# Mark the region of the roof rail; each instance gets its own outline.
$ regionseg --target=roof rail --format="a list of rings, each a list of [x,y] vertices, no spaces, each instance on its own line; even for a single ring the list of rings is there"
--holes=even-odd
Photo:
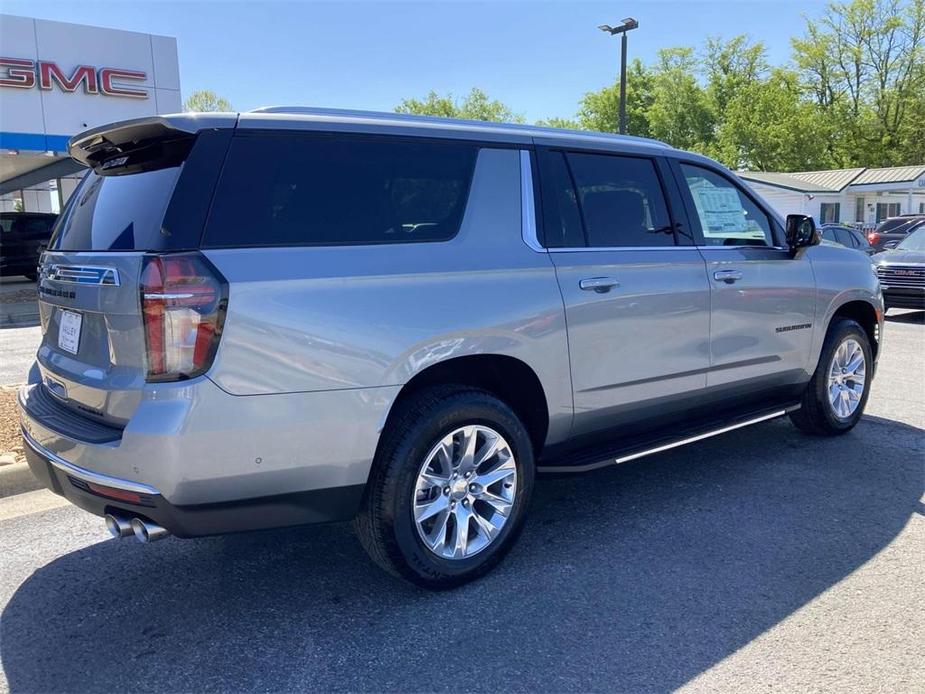
[[[516,123],[496,122],[402,113],[318,107],[277,105],[257,108],[246,113],[273,114],[372,119],[398,121],[411,123],[456,125],[480,129],[489,129],[509,131],[538,136],[549,135],[556,136],[569,135],[579,137],[597,137],[641,143],[672,149],[671,145],[661,141],[649,138],[585,130],[567,129]]]

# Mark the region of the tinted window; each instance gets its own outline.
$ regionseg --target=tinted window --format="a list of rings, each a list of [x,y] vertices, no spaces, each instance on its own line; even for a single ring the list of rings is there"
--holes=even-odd
[[[54,224],[55,218],[51,217],[32,217],[25,220],[25,231],[31,235],[35,235],[40,236],[49,234]]]
[[[173,167],[127,175],[100,176],[91,171],[74,192],[64,212],[50,247],[56,250],[160,250],[166,246],[168,233],[162,229],[161,223],[181,167]]]
[[[654,161],[650,159],[624,156],[568,153],[567,157],[577,193],[578,206],[584,226],[588,247],[637,247],[668,246],[676,244],[667,207]]]
[[[843,245],[852,248],[857,248],[857,243],[850,231],[844,228],[837,228],[836,233],[837,241]]]
[[[822,239],[834,242],[839,243],[839,241],[836,236],[834,228],[830,227],[822,227]]]
[[[544,224],[543,228],[545,245],[551,248],[572,248],[585,246],[584,233],[575,192],[564,154],[557,151],[541,151],[538,156],[540,167],[542,186],[542,201],[544,213]]]
[[[458,231],[465,208],[478,146],[467,143],[440,143],[352,137],[247,135],[234,138],[217,190],[204,240],[206,246],[374,244],[450,240]]]
[[[737,185],[719,174],[702,167],[686,164],[680,164],[698,216],[705,245],[749,245],[774,246],[769,218]]]
[[[855,241],[856,247],[864,249],[870,248],[870,244],[867,238],[864,234],[859,231],[855,230],[851,230],[852,237]]]

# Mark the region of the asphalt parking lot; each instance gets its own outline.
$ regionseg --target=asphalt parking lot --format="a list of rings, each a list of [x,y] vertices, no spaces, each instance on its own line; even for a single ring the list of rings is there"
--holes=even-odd
[[[689,690],[921,692],[925,676],[925,504],[925,313],[893,312],[885,328],[884,349],[865,418],[851,434],[835,439],[811,439],[782,419],[588,475],[540,480],[530,521],[519,544],[498,570],[479,582],[442,595],[422,592],[380,573],[366,557],[347,525],[311,527],[188,541],[169,539],[149,546],[109,539],[100,519],[63,505],[45,491],[0,500],[0,686],[13,692],[96,691],[364,690],[369,691],[662,691],[686,686]]]

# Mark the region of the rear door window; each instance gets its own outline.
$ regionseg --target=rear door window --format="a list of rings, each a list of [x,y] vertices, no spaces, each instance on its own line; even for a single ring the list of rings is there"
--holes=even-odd
[[[220,179],[203,242],[204,247],[344,245],[445,241],[457,235],[465,208],[478,148],[474,143],[422,141],[382,137],[315,135],[244,134],[234,138]]]
[[[630,248],[675,246],[674,232],[665,196],[654,160],[643,157],[577,152],[548,151],[540,158],[546,241],[549,247]]]

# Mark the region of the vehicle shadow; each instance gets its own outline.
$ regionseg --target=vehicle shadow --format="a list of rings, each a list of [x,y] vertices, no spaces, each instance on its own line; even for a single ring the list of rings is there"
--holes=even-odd
[[[505,562],[482,581],[437,595],[415,589],[376,570],[345,524],[187,541],[169,539],[149,546],[108,540],[64,556],[36,571],[14,594],[0,620],[0,656],[12,692],[151,690],[501,690],[662,691],[676,688],[739,649],[870,560],[900,532],[918,506],[922,490],[923,430],[896,422],[869,416],[850,434],[833,440],[807,437],[780,420],[588,475],[541,479],[525,535]]]

